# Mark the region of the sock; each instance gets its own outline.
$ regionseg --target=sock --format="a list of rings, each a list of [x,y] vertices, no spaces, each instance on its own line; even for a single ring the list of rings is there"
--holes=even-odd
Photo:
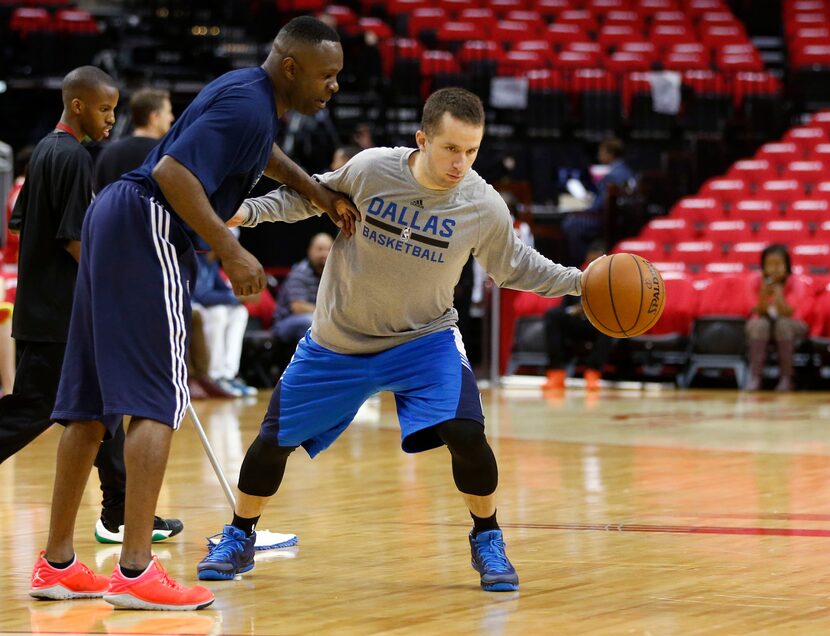
[[[254,528],[260,517],[258,516],[251,518],[243,518],[234,513],[232,525],[237,528],[245,531],[247,537],[250,537],[254,533]]]
[[[477,536],[479,533],[491,530],[498,530],[499,526],[496,517],[496,511],[492,516],[485,518],[478,517],[472,513],[470,513],[474,523],[473,536]]]
[[[51,566],[56,569],[66,569],[74,562],[75,558],[73,555],[73,558],[66,562],[55,562],[47,560],[47,563]]]
[[[121,572],[125,577],[130,578],[136,578],[140,576],[145,570],[144,569],[140,570],[129,569],[124,567],[119,563],[119,567]]]

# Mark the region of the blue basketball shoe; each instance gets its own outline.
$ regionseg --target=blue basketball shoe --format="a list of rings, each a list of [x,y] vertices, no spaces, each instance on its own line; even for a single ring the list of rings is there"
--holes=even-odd
[[[246,537],[244,531],[231,525],[225,525],[220,540],[214,545],[209,545],[208,554],[197,566],[198,580],[232,580],[236,575],[250,571],[254,568],[254,560],[256,535],[255,531],[250,537]]]
[[[518,590],[519,586],[518,576],[514,568],[506,556],[502,530],[490,530],[482,532],[475,536],[471,531],[469,538],[471,549],[471,566],[481,574],[481,587],[486,591],[498,592]]]

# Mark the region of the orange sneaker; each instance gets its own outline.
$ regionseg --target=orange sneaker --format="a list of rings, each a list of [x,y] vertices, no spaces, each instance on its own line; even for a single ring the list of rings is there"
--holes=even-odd
[[[596,391],[600,389],[601,372],[593,369],[586,369],[584,372],[585,388],[589,391]]]
[[[147,568],[141,575],[135,578],[128,578],[122,574],[119,564],[115,565],[108,589],[104,595],[104,600],[118,608],[152,610],[193,610],[202,609],[212,604],[215,596],[207,589],[201,586],[184,587],[168,576],[157,557],[154,556]]]
[[[542,386],[542,390],[548,390],[565,389],[565,382],[566,374],[564,369],[551,369],[546,372],[546,381]]]
[[[107,590],[109,583],[109,578],[95,574],[75,557],[71,565],[63,569],[58,569],[51,566],[45,558],[45,550],[42,550],[36,562],[31,577],[31,588],[29,593],[33,598],[56,600],[84,598],[100,598]]]

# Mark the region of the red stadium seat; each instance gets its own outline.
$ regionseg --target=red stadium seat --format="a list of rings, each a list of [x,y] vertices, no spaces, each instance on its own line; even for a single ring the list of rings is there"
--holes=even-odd
[[[588,40],[589,38],[585,30],[577,24],[565,24],[555,23],[547,26],[544,35],[545,39],[558,51],[563,49],[573,42],[580,42]]]
[[[771,199],[748,198],[735,201],[730,210],[729,215],[729,219],[741,220],[754,226],[758,226],[769,221],[779,219],[781,212],[780,207]]]
[[[700,191],[701,196],[707,196],[715,198],[730,204],[735,201],[746,198],[749,193],[749,188],[747,182],[742,179],[732,179],[716,177],[705,182]]]
[[[829,142],[828,134],[822,127],[816,126],[802,126],[789,129],[783,138],[783,141],[788,141],[796,144],[805,152],[817,144]]]
[[[707,263],[720,260],[722,256],[722,249],[712,241],[702,240],[704,241],[684,241],[676,244],[671,252],[671,259],[677,261],[684,262],[692,269],[699,272]]]
[[[729,260],[733,262],[741,263],[748,269],[760,269],[761,254],[768,244],[768,242],[762,241],[745,241],[734,244],[729,253]]]
[[[699,292],[698,316],[724,316],[729,315],[745,317],[749,315],[752,308],[758,301],[751,292],[751,280],[752,274],[725,274],[714,277],[709,285]]]
[[[498,74],[501,76],[524,76],[527,72],[545,68],[549,63],[541,54],[535,51],[512,50],[506,52],[499,62],[498,67]]]
[[[753,189],[760,181],[775,179],[777,175],[775,170],[769,160],[765,159],[748,159],[746,160],[739,160],[732,165],[727,174],[727,178],[745,180]]]
[[[542,28],[538,29],[527,23],[501,20],[497,22],[496,26],[492,31],[490,37],[498,41],[507,46],[513,47],[517,43],[527,39],[533,39],[542,35]]]
[[[637,254],[652,262],[661,260],[665,260],[665,250],[655,240],[646,240],[628,239],[619,242],[612,248],[612,253],[632,253]]]
[[[701,239],[711,241],[721,248],[723,251],[727,251],[730,246],[746,239],[751,233],[751,228],[744,220],[733,220],[722,220],[712,221],[705,225]]]
[[[791,247],[791,253],[793,265],[799,265],[804,267],[809,272],[826,272],[830,270],[830,245],[825,240],[813,240],[808,242],[804,241]]]
[[[797,144],[790,142],[770,142],[762,145],[755,154],[755,159],[765,159],[769,161],[776,170],[782,171],[790,162],[802,159],[804,154]]]
[[[786,218],[794,220],[799,220],[810,226],[815,227],[824,222],[830,220],[830,200],[814,198],[816,199],[802,199],[793,201],[790,207],[785,213]]]
[[[793,179],[797,181],[806,189],[811,189],[816,184],[822,181],[830,176],[830,164],[826,164],[819,160],[789,162],[782,175],[782,179]]]
[[[698,309],[698,295],[689,276],[682,273],[674,272],[669,273],[660,271],[663,275],[667,299],[671,297],[671,302],[666,304],[663,314],[656,324],[649,330],[648,335],[653,336],[672,334],[688,335],[691,331],[691,326]]]
[[[486,33],[491,34],[498,20],[491,8],[480,8],[476,7],[462,10],[458,15],[458,21],[470,23],[481,29]]]
[[[778,205],[782,211],[789,208],[793,201],[803,198],[805,194],[805,189],[796,179],[777,179],[764,182],[760,184],[757,194],[767,199],[771,199]]]
[[[641,231],[639,237],[642,240],[652,240],[659,244],[674,244],[683,241],[694,240],[697,236],[696,229],[684,219],[667,217],[654,219],[648,222]]]
[[[416,10],[409,16],[408,23],[409,36],[420,40],[422,32],[426,31],[437,32],[443,23],[447,22],[447,14],[445,10],[441,8],[421,8]]]
[[[714,197],[685,197],[677,202],[672,208],[669,217],[682,218],[691,224],[701,224],[707,221],[724,217],[723,203]]]
[[[818,143],[809,152],[808,150],[807,158],[824,162],[826,166],[830,166],[830,143]],[[830,178],[830,173],[828,173],[826,178]]]
[[[799,220],[775,220],[768,222],[759,228],[757,235],[758,240],[764,241],[765,240],[771,243],[781,243],[789,246],[810,239],[809,231],[807,225]]]
[[[589,33],[596,32],[598,27],[595,15],[589,11],[581,10],[566,10],[559,14],[558,23],[574,25]]]
[[[715,262],[707,263],[702,271],[704,275],[711,278],[715,276],[728,274],[729,275],[737,275],[745,273],[749,268],[743,263],[732,261],[719,261]]]

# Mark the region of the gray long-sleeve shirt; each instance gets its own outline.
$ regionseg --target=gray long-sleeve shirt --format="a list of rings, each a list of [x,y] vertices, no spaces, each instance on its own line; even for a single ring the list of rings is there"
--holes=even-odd
[[[458,317],[453,305],[453,290],[471,253],[501,287],[531,291],[547,297],[581,294],[581,270],[558,265],[524,244],[516,237],[504,199],[472,169],[455,188],[445,191],[431,190],[417,183],[407,162],[414,149],[400,148],[375,148],[363,151],[337,171],[317,176],[322,183],[351,197],[363,216],[353,237],[337,236],[322,275],[312,327],[312,338],[321,345],[339,353],[356,354],[375,353],[454,326]],[[246,200],[243,205],[249,217],[242,225],[251,227],[262,221],[294,222],[322,213],[305,198],[284,186],[262,197]]]

